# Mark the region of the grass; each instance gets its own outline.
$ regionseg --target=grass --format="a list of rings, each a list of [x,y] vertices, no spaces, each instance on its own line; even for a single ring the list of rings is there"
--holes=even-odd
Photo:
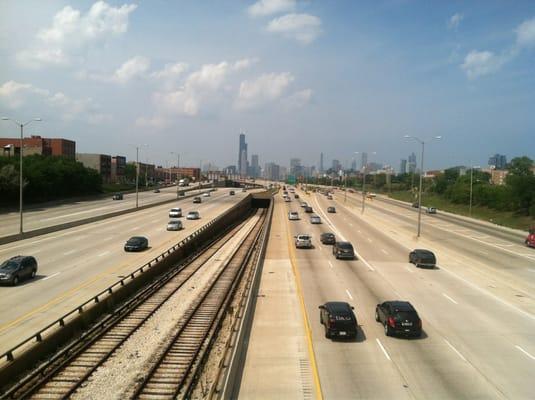
[[[509,211],[498,211],[487,207],[477,206],[473,206],[471,217],[485,221],[508,227],[527,231],[529,227],[535,225],[535,217],[517,215],[513,212]],[[442,210],[456,214],[465,216],[469,216],[469,206],[462,204],[455,204],[442,197],[435,194],[424,194],[422,197],[422,203],[425,207],[429,206],[436,207],[439,211]],[[414,195],[407,191],[391,192],[389,196],[395,199],[405,201],[412,203],[414,200]]]

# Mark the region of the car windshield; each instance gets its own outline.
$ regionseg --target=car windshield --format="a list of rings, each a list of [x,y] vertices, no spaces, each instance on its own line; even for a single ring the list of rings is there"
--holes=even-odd
[[[353,248],[351,244],[346,242],[340,242],[339,244],[338,242],[338,247],[342,248],[343,249],[351,249]]]
[[[19,264],[17,262],[8,260],[8,261],[3,262],[0,266],[0,270],[9,271],[16,270]]]
[[[310,236],[306,235],[301,235],[297,238],[300,240],[310,240]]]

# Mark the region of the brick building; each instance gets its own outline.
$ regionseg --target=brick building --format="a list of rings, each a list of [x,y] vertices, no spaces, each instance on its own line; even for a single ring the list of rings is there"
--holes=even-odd
[[[29,155],[38,154],[46,156],[62,156],[74,159],[76,155],[76,143],[70,140],[59,138],[44,138],[32,135],[30,138],[23,138],[24,155]],[[0,138],[0,148],[2,148],[2,156],[18,156],[20,152],[20,138]]]
[[[111,182],[115,183],[119,183],[124,182],[125,178],[126,168],[126,157],[122,156],[112,156],[111,159]]]
[[[85,167],[90,168],[97,170],[100,174],[104,183],[111,183],[111,175],[112,163],[110,155],[87,153],[76,153],[76,160],[82,163]]]

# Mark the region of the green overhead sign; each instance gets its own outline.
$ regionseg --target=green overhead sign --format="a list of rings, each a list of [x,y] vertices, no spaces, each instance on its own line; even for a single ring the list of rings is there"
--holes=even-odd
[[[295,176],[291,175],[288,175],[287,179],[287,183],[290,184],[294,184],[296,183],[296,179]]]

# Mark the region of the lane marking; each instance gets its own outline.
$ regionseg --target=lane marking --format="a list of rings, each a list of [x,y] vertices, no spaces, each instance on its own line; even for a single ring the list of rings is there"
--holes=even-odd
[[[44,278],[39,281],[45,281],[56,276],[60,274],[62,272],[57,272]]]
[[[106,251],[102,253],[97,256],[100,257],[110,254],[110,251]]]
[[[137,226],[129,230],[129,232],[135,231],[140,229],[139,228],[141,227]]]
[[[331,261],[328,261],[328,263],[331,269],[332,267],[333,269],[333,263],[332,265]]]
[[[535,272],[535,269],[531,268],[528,268],[528,271],[531,272]]]
[[[361,234],[361,230],[358,230],[358,233]]]
[[[370,243],[372,243],[372,240],[369,238],[367,238],[367,241]]]
[[[376,341],[384,354],[386,358],[390,361],[391,361],[391,359],[388,353],[384,347],[383,346],[381,342],[377,337],[376,340]]]
[[[352,227],[353,227],[353,224],[351,223],[348,224]]]
[[[382,252],[386,255],[390,254],[384,249],[381,249]]]
[[[405,266],[405,269],[411,273],[414,273],[414,270],[408,266]]]
[[[465,357],[451,344],[448,340],[444,339],[445,343],[459,356],[462,360],[466,362],[467,361]]]
[[[532,355],[526,351],[521,347],[519,345],[515,345],[515,347],[526,355],[533,360],[535,360],[535,356]]]
[[[351,300],[353,300],[353,298],[351,294],[348,289],[346,289],[346,293],[350,299]]]
[[[70,250],[66,252],[63,253],[64,256],[66,256],[74,253],[78,250],[74,249],[71,249],[73,250]]]
[[[455,300],[446,294],[444,293],[441,294],[450,301],[455,304],[458,304]]]

